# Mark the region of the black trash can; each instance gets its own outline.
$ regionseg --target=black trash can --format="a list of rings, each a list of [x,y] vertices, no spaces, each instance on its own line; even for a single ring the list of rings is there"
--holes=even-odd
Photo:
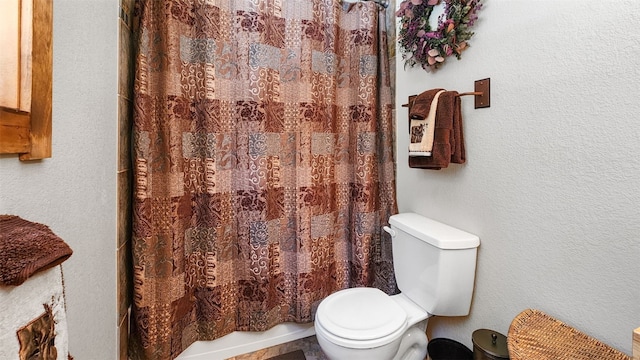
[[[445,338],[434,338],[428,344],[428,355],[431,360],[473,360],[473,354],[471,350],[464,345],[454,340]]]

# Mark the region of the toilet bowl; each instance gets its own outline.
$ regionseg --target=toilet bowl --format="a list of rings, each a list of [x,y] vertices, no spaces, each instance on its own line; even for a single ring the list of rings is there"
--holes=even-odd
[[[321,302],[316,315],[315,324],[316,337],[324,353],[329,359],[370,360],[421,360],[425,359],[427,351],[427,338],[425,332],[428,313],[401,294],[390,296],[375,288],[353,288],[340,291],[331,295]]]
[[[395,274],[400,294],[390,296],[375,288],[354,288],[341,290],[325,298],[318,307],[315,319],[315,329],[318,342],[326,356],[332,360],[423,360],[427,353],[426,323],[430,315],[447,316],[463,316],[469,313],[475,277],[476,259],[479,237],[413,213],[393,215],[389,220],[390,226],[382,228],[391,235]]]

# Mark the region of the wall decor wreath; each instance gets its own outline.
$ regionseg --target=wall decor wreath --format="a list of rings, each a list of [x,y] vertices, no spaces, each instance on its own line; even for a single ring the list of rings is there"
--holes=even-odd
[[[405,67],[419,65],[427,71],[438,69],[445,61],[448,56],[455,55],[458,61],[461,57],[461,53],[469,46],[468,41],[474,34],[470,29],[478,18],[477,13],[482,7],[481,0],[403,0],[400,4],[396,14],[400,21],[400,28],[398,36],[398,40],[405,63]],[[444,1],[444,10],[438,19],[437,29],[432,29],[429,20],[435,6],[439,5]]]

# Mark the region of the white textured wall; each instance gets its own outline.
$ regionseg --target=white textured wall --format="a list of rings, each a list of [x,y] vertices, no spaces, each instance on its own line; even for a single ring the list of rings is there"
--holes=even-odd
[[[404,70],[399,54],[397,68],[397,105],[407,103],[407,96],[430,88],[439,87],[461,91],[473,91],[474,80],[491,77],[491,108],[474,110],[472,97],[462,98],[468,163],[439,171],[409,169],[407,165],[407,109],[398,107],[398,195],[400,211],[414,211],[476,234],[481,238],[474,298],[470,316],[461,318],[431,318],[429,327],[432,337],[450,337],[471,346],[471,334],[475,329],[490,328],[506,334],[512,318],[525,308],[537,308],[559,318],[621,350],[631,354],[631,331],[640,325],[640,32],[640,3],[636,0],[598,1],[567,1],[486,0],[471,45],[459,62],[453,58],[435,75],[419,69]]]
[[[117,67],[118,2],[111,0],[54,0],[53,125],[53,158],[27,164],[20,162],[16,156],[0,155],[0,213],[14,214],[30,220],[46,224],[74,250],[73,256],[63,264],[66,293],[70,353],[77,359],[115,359],[117,354],[116,333],[117,325],[115,273],[116,213]]]

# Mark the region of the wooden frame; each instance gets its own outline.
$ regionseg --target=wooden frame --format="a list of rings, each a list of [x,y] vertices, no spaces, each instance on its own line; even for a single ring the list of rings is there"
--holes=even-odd
[[[640,360],[640,327],[636,329],[635,329],[633,333],[633,343],[632,347],[633,355],[633,360]]]
[[[52,113],[52,15],[53,9],[52,0],[33,0],[32,44],[31,65],[32,72],[31,91],[31,112],[4,108],[0,108],[0,154],[19,154],[20,160],[35,160],[51,157]]]

